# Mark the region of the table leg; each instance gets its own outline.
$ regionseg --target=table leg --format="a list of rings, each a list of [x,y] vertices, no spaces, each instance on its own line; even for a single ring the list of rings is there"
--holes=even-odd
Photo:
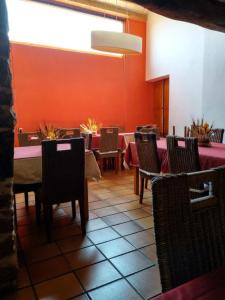
[[[88,220],[89,219],[89,215],[88,202],[88,181],[85,177],[85,181],[84,194],[85,194],[84,197],[84,208],[85,220]]]
[[[139,167],[135,167],[134,172],[134,193],[137,195],[139,195]]]

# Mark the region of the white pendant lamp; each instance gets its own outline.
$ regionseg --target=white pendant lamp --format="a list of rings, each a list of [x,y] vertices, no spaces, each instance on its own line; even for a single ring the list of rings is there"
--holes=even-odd
[[[104,31],[100,31],[96,30],[91,32],[91,48],[102,51],[115,53],[126,54],[141,54],[142,52],[142,38],[138,36],[132,34],[121,32]]]

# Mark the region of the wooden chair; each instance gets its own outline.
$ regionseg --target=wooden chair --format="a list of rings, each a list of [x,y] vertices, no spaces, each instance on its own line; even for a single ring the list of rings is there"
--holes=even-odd
[[[147,124],[143,125],[140,125],[136,126],[136,132],[142,131],[144,129],[145,130],[146,128],[146,131],[149,127],[149,129],[157,127],[157,125],[155,124]]]
[[[139,172],[141,180],[140,198],[140,202],[141,204],[143,200],[144,188],[144,180],[151,179],[156,176],[159,176],[160,172],[160,163],[157,150],[156,137],[156,135],[152,133],[144,133],[136,132],[135,135],[135,141],[137,149],[137,152],[139,160]]]
[[[159,127],[155,124],[148,124],[150,125],[141,126],[137,126],[136,128],[136,132],[148,133],[152,133],[156,134],[156,138],[159,139],[160,139],[160,131]]]
[[[24,193],[25,202],[25,206],[27,210],[29,206],[29,192],[34,192],[35,196],[35,200],[36,206],[39,201],[38,199],[38,195],[41,184],[39,181],[38,183],[28,184],[19,184],[15,183],[13,184],[14,198],[16,193]],[[41,133],[37,131],[35,132],[23,132],[21,128],[18,131],[18,136],[19,146],[32,146],[41,145],[41,141],[43,140],[43,137]],[[37,215],[37,219],[39,222],[39,215]]]
[[[221,143],[223,142],[224,129],[212,129],[209,134],[209,136],[210,142]]]
[[[120,125],[115,124],[108,126],[110,127],[114,127],[118,128],[118,132],[120,133],[124,133],[125,131],[125,126],[124,125]]]
[[[174,124],[172,127],[172,135],[175,136],[176,134],[176,128]]]
[[[45,220],[47,237],[49,242],[51,239],[51,231],[50,227],[52,218],[52,205],[71,201],[72,205],[73,218],[75,218],[76,213],[75,204],[75,200],[79,200],[81,224],[83,236],[86,232],[85,225],[84,207],[85,187],[85,157],[84,138],[74,138],[72,139],[44,141],[42,143],[42,199],[44,210],[44,216]]]
[[[39,225],[40,223],[40,207],[41,203],[40,192],[42,183],[40,182],[35,182],[37,183],[21,184],[13,183],[14,202],[14,206],[16,210],[16,194],[23,193],[24,193],[25,199],[25,206],[27,210],[29,207],[29,192],[34,192],[35,200],[35,204],[36,220]]]
[[[184,126],[184,137],[189,137],[190,135],[190,128],[188,126]]]
[[[114,127],[109,127],[105,128],[100,128],[100,145],[99,150],[95,150],[95,155],[97,160],[99,161],[101,173],[103,170],[103,161],[106,159],[113,158],[115,161],[116,166],[115,167],[116,173],[118,172],[120,164],[121,150],[122,149],[118,149],[118,128]]]
[[[90,133],[81,133],[81,135],[84,139],[85,145],[85,149],[90,150],[92,149],[92,134]]]
[[[184,126],[184,137],[189,137],[190,135],[190,128],[188,126]],[[176,128],[173,124],[172,129],[172,135],[175,136],[176,134]]]
[[[59,138],[62,139],[66,139],[80,137],[81,135],[80,128],[59,128]]]
[[[173,136],[167,136],[167,152],[168,156],[169,172],[175,174],[183,172],[192,172],[199,171],[200,169],[200,165],[198,149],[198,142],[197,138],[191,137],[185,137],[185,138]],[[179,142],[184,142],[184,145],[182,146],[179,145]]]
[[[155,235],[159,268],[163,293],[164,292],[190,280],[213,270],[225,264],[225,240],[224,207],[225,191],[224,187],[225,177],[225,168],[214,170],[210,170],[187,174],[172,175],[168,176],[155,178],[152,183],[153,199],[153,208]],[[192,200],[190,196],[190,189],[197,185],[201,185],[206,182],[212,186],[207,196]]]
[[[37,131],[35,132],[20,132],[22,131],[18,132],[18,136],[19,146],[30,146],[41,145],[41,141],[43,140],[43,137],[41,133]]]

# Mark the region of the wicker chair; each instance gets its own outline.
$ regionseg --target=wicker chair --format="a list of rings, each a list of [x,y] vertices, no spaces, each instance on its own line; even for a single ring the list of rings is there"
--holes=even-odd
[[[51,241],[51,232],[50,225],[52,218],[52,205],[71,201],[72,205],[73,218],[75,218],[76,212],[75,200],[79,200],[82,233],[86,234],[84,208],[85,187],[85,159],[84,138],[76,138],[72,139],[58,140],[42,141],[42,199],[44,210],[44,214],[46,226],[46,230],[48,241]],[[69,145],[68,149],[65,144]]]
[[[159,139],[160,139],[160,131],[159,127],[156,126],[158,125],[153,124],[151,125],[150,123],[149,125],[143,126],[137,126],[136,129],[137,132],[148,133],[152,133],[156,134],[156,138]]]
[[[108,127],[114,127],[118,128],[118,132],[120,133],[124,133],[125,131],[125,127],[126,126],[122,125],[113,124]]]
[[[224,187],[225,177],[225,168],[214,170],[210,170],[187,174],[172,175],[154,179],[152,184],[153,198],[153,205],[154,223],[157,252],[162,288],[163,292],[173,288],[190,280],[213,270],[225,264],[225,240],[224,207],[225,191]],[[192,200],[190,196],[190,188],[206,182],[210,183],[212,188],[207,196]]]
[[[139,161],[139,172],[141,180],[140,198],[140,202],[141,204],[143,200],[144,188],[144,180],[151,179],[156,176],[160,175],[160,161],[158,156],[156,140],[156,135],[153,133],[144,133],[136,132],[135,135],[135,142],[136,144]]]
[[[63,139],[67,139],[72,138],[79,137],[81,136],[80,129],[81,128],[59,128],[59,138]]]
[[[209,136],[210,142],[221,143],[223,142],[224,129],[212,129],[209,134]]]
[[[26,209],[28,209],[29,205],[29,192],[34,192],[36,205],[39,203],[39,190],[41,185],[41,181],[37,183],[29,184],[18,184],[14,183],[13,185],[14,197],[15,199],[15,194],[20,193],[24,193],[25,205]],[[41,142],[43,138],[42,134],[39,132],[23,132],[21,128],[18,131],[18,136],[19,146],[32,146],[41,145]],[[40,217],[37,213],[37,221],[39,222]]]
[[[143,132],[142,130],[144,130],[144,132],[146,132],[145,129],[147,130],[152,128],[156,128],[158,126],[155,124],[146,124],[144,125],[140,125],[136,126],[136,132],[138,132],[142,131]]]
[[[198,149],[198,142],[197,138],[190,137],[180,138],[182,137],[171,136],[167,136],[167,150],[168,156],[169,172],[175,174],[183,172],[191,172],[200,171],[200,165]],[[184,142],[184,146],[178,146],[180,141]]]
[[[85,145],[85,149],[90,150],[92,149],[92,134],[90,133],[81,133],[81,135],[84,139]]]
[[[97,160],[99,161],[101,173],[103,170],[103,162],[105,159],[112,158],[114,159],[116,163],[116,167],[115,168],[117,174],[120,165],[121,149],[118,149],[118,128],[114,127],[108,127],[106,128],[100,128],[100,146],[98,150],[95,150],[95,155]]]
[[[41,133],[37,131],[35,132],[20,132],[22,131],[18,132],[18,136],[19,146],[30,146],[41,145],[41,141],[43,140],[43,137]]]

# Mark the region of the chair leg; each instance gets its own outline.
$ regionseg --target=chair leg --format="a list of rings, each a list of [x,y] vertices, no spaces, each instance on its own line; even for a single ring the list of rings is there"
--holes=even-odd
[[[141,205],[143,201],[144,187],[144,179],[145,178],[141,177],[141,183],[140,196],[140,200],[139,201]]]
[[[36,217],[36,221],[39,226],[41,223],[41,192],[38,188],[34,193],[35,193],[35,203]]]
[[[146,177],[145,182],[145,187],[147,190],[148,186],[148,179]]]
[[[27,210],[29,207],[29,198],[28,200],[29,197],[28,192],[24,192],[25,202],[25,206]]]
[[[103,158],[100,158],[99,161],[99,165],[100,171],[102,174],[103,170]]]
[[[119,168],[119,157],[118,156],[114,158],[115,162],[115,172],[117,175]]]
[[[17,218],[16,203],[16,197],[14,193],[13,195],[13,199],[14,213],[14,219],[15,229],[17,230],[18,225],[17,222]]]
[[[72,209],[72,216],[74,220],[76,217],[76,204],[75,200],[73,200],[71,201]]]
[[[80,212],[80,216],[81,224],[82,235],[85,236],[86,232],[86,221],[85,216],[84,203],[84,199],[79,199]]]
[[[51,224],[52,210],[52,206],[50,205],[44,204],[44,215],[46,231],[47,239],[48,242],[51,242],[52,238],[51,231]]]

